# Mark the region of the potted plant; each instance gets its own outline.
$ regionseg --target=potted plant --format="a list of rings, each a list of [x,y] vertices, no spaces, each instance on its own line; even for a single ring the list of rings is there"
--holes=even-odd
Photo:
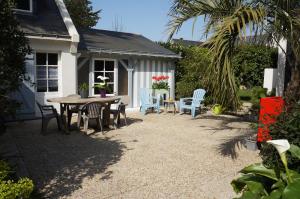
[[[100,93],[100,97],[103,98],[107,97],[106,96],[106,92],[109,91],[109,88],[106,82],[106,80],[110,79],[107,77],[102,76],[98,76],[97,79],[99,79],[103,82],[95,84],[94,88],[99,89]]]
[[[163,76],[154,76],[153,75],[152,80],[154,80],[153,85],[152,83],[152,88],[154,92],[154,95],[158,95],[159,94],[163,96],[165,100],[167,94],[169,94],[169,87],[168,82],[169,76],[165,76],[161,75]]]
[[[88,83],[83,83],[79,85],[79,93],[82,99],[83,98],[88,98],[89,94],[89,87]]]

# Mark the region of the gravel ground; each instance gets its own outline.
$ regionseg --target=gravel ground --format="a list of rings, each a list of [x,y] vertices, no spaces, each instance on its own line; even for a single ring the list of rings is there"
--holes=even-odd
[[[65,135],[57,131],[54,122],[50,125],[48,134],[44,136],[40,134],[40,121],[32,121],[10,125],[8,129],[16,143],[30,174],[42,196],[46,198],[146,198],[186,198],[217,199],[232,198],[234,194],[230,185],[231,180],[235,177],[240,169],[249,164],[260,161],[257,152],[248,151],[240,145],[235,144],[248,132],[249,124],[235,117],[217,117],[206,114],[192,120],[190,115],[156,114],[150,114],[143,116],[138,113],[132,112],[128,115],[130,125],[117,130],[107,130],[103,135],[97,132],[88,136],[78,131],[72,131],[70,135]]]

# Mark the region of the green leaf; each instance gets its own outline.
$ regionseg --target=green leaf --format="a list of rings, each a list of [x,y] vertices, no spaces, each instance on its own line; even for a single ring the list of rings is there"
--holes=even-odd
[[[257,194],[264,194],[265,190],[263,184],[259,182],[249,181],[246,182],[247,186],[247,187],[252,193]]]
[[[248,166],[241,170],[241,173],[248,174],[248,173],[252,173],[257,175],[264,176],[268,178],[273,180],[278,181],[278,179],[274,170],[272,169],[268,169],[260,163],[256,164],[253,164],[249,166]]]
[[[273,184],[271,188],[274,189],[284,189],[286,185],[282,180],[281,180],[277,181],[277,182]]]
[[[255,194],[250,191],[245,191],[239,199],[254,199],[261,198],[256,194]]]
[[[257,176],[254,174],[242,174],[240,177],[232,181],[231,184],[233,188],[236,193],[240,193],[244,189],[246,185],[248,186],[249,184],[247,183],[251,182],[257,182],[259,183],[264,182],[266,181],[262,178],[266,178],[261,176]],[[251,188],[256,185],[251,186],[251,183],[250,184]]]
[[[292,156],[297,158],[300,159],[300,147],[299,147],[295,145],[291,144],[289,151],[290,151]]]
[[[297,180],[292,183],[291,183],[284,189],[282,197],[284,199],[295,199],[300,197],[300,180]]]
[[[289,170],[290,175],[293,180],[296,180],[300,179],[300,175],[297,171],[291,170]]]
[[[269,196],[263,196],[262,199],[280,199],[282,195],[282,191],[278,190],[274,190],[274,192],[273,190]]]

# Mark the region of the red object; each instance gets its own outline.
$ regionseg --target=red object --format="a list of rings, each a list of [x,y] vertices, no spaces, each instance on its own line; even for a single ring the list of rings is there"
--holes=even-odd
[[[169,79],[169,76],[165,76],[161,75],[163,76],[153,76],[152,79],[156,81],[161,81]]]
[[[261,98],[260,101],[260,107],[259,122],[259,126],[257,136],[257,141],[259,142],[263,142],[269,140],[273,139],[272,138],[269,133],[270,129],[269,128],[271,124],[275,123],[278,116],[282,113],[284,106],[284,100],[280,97],[267,97],[265,98]]]

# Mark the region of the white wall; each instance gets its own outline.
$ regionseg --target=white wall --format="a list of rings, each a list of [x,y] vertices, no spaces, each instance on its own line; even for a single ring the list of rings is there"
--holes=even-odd
[[[132,61],[134,62],[129,64],[133,64],[134,68],[133,75],[133,107],[139,107],[140,105],[140,93],[139,95],[140,88],[151,88],[153,82],[152,77],[155,76],[160,75],[169,76],[170,96],[170,97],[174,98],[175,96],[175,75],[174,70],[175,72],[175,66],[174,62],[162,59],[150,59],[144,58],[146,59],[136,59]]]
[[[58,53],[59,57],[59,63],[58,61],[59,66],[58,73],[59,80],[58,87],[58,92],[36,92],[35,95],[37,101],[43,104],[49,104],[46,99],[57,97],[61,97],[77,93],[76,83],[77,61],[76,54],[70,53],[70,48],[71,42],[69,41],[44,40],[42,39],[30,39],[30,46],[34,53],[39,52],[54,53]],[[59,104],[53,104],[58,109],[59,111]],[[39,114],[37,107],[36,108],[36,113]],[[35,68],[35,66],[32,67]],[[31,70],[34,71],[36,70]]]

